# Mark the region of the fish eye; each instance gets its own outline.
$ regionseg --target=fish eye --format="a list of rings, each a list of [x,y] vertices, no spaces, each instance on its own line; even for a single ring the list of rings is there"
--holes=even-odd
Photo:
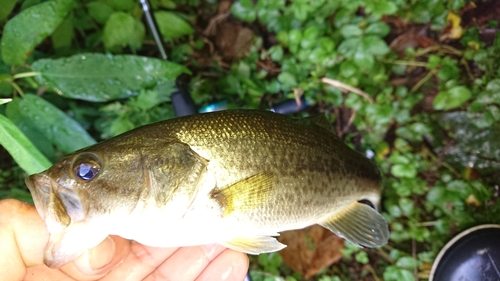
[[[93,155],[84,155],[88,157],[78,157],[74,163],[73,168],[73,173],[75,178],[79,180],[85,181],[89,181],[96,177],[99,173],[101,168],[96,156],[92,154]]]
[[[100,168],[97,166],[91,163],[81,163],[75,167],[75,176],[80,179],[86,181],[93,179],[99,172]]]

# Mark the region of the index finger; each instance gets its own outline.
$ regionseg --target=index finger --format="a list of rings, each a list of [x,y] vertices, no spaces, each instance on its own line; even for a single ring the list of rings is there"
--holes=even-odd
[[[102,279],[103,281],[122,280],[126,278],[128,280],[194,280],[201,276],[205,278],[211,274],[215,274],[229,278],[235,277],[237,279],[226,279],[229,280],[243,280],[248,268],[248,259],[245,254],[229,250],[222,246],[214,244],[210,245],[176,248],[158,248],[145,246],[133,241],[131,247],[130,254],[124,262]],[[213,278],[209,280],[217,280]]]

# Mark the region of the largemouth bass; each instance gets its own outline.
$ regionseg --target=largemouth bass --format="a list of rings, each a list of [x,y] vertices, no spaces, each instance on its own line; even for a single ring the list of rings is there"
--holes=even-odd
[[[149,246],[172,247],[219,243],[233,249],[252,254],[277,251],[285,247],[272,236],[278,236],[281,231],[304,228],[313,224],[319,224],[354,243],[366,247],[376,247],[386,244],[389,235],[387,222],[375,209],[357,201],[366,200],[376,206],[379,202],[381,176],[376,166],[361,154],[349,148],[333,131],[325,117],[298,119],[266,111],[234,110],[187,116],[144,126],[65,156],[47,170],[26,179],[37,209],[51,235],[44,257],[47,266],[58,267],[76,258],[86,250],[97,245],[111,234],[134,240]]]

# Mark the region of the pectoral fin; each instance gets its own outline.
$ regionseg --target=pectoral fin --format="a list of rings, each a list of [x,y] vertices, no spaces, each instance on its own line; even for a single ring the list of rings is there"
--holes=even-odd
[[[246,237],[234,239],[235,240],[228,241],[221,243],[223,245],[228,248],[238,251],[250,254],[257,255],[263,253],[273,252],[278,251],[286,247],[287,246],[279,242],[274,238],[270,236],[258,236],[256,237],[252,237],[246,238]]]
[[[389,236],[389,232],[387,223],[385,220],[376,210],[365,204],[355,202],[353,203],[324,222],[320,223],[323,226],[338,235],[360,246],[373,248],[382,246],[387,243]]]
[[[225,217],[235,211],[239,211],[242,212],[254,210],[263,205],[264,202],[268,200],[270,191],[275,185],[276,179],[274,175],[270,173],[260,173],[240,181],[224,189],[217,189],[212,192],[211,197],[217,201],[224,210]]]

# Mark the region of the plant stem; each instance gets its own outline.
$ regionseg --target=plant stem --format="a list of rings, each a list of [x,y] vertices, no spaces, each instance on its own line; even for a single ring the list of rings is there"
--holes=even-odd
[[[390,256],[390,255],[385,252],[382,248],[378,248],[377,251],[379,255],[387,261],[392,264],[396,263],[395,262]]]
[[[430,79],[437,71],[436,69],[432,69],[427,75],[416,84],[415,85],[410,91],[410,93],[412,93],[419,89],[422,85]]]
[[[438,224],[440,222],[438,221],[430,221],[426,222],[422,222],[416,224],[419,226],[434,226]]]
[[[23,72],[25,73],[20,73],[13,75],[13,78],[16,79],[21,78],[32,77],[42,74],[39,72]]]
[[[384,280],[380,279],[376,273],[375,269],[369,264],[366,264],[365,267],[372,275],[376,281],[382,281]]]
[[[462,58],[460,61],[461,64],[463,65],[470,80],[471,81],[475,80],[474,79],[474,77],[466,60],[464,59],[466,58]]]
[[[409,66],[426,67],[427,65],[427,63],[425,62],[413,61],[395,60],[380,60],[381,62],[390,64],[401,65]]]
[[[325,77],[321,79],[321,82],[328,84],[334,87],[336,87],[343,91],[347,91],[352,92],[361,96],[366,99],[371,103],[373,103],[374,102],[372,98],[365,92],[359,89],[344,83],[337,80],[331,79]]]
[[[457,49],[447,45],[434,45],[427,48],[421,50],[415,53],[414,56],[417,57],[422,56],[430,52],[435,51],[442,51],[459,56],[463,56],[463,52]]]
[[[24,93],[21,88],[16,84],[18,83],[12,82],[10,83],[14,89],[18,92],[21,97],[24,97]]]

